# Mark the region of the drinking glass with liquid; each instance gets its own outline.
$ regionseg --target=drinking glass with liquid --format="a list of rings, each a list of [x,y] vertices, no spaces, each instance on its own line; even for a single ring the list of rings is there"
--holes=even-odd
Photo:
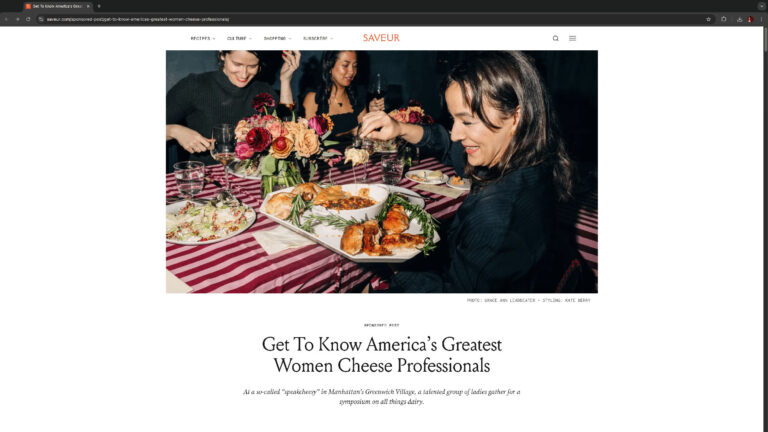
[[[382,158],[381,166],[383,182],[389,185],[397,185],[402,178],[404,167],[404,162],[402,158],[395,156],[387,156]]]
[[[183,198],[188,199],[192,198],[196,195],[201,192],[204,186],[204,179],[205,175],[203,163],[198,161],[184,161],[173,164],[174,174],[179,195]]]
[[[237,159],[235,148],[234,126],[230,124],[219,124],[212,127],[212,131],[213,147],[210,151],[212,157],[217,161],[221,163],[224,167],[226,186],[225,190],[229,191],[230,189],[227,166]]]

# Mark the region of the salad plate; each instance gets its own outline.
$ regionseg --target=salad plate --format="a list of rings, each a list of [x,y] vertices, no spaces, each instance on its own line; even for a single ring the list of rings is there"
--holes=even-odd
[[[182,245],[201,245],[219,242],[233,237],[248,229],[256,219],[256,213],[250,206],[243,204],[236,206],[227,206],[220,203],[217,207],[210,203],[203,205],[184,200],[166,205],[166,242]]]

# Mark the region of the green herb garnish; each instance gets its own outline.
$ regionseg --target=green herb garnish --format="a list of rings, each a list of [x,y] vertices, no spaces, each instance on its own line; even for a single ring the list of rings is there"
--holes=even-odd
[[[292,201],[292,205],[291,210],[289,214],[289,218],[294,225],[298,227],[302,227],[301,220],[301,216],[304,212],[306,210],[312,207],[313,203],[313,200],[309,201],[305,201],[301,196],[301,194],[297,194]]]
[[[305,222],[300,228],[308,232],[314,232],[314,226],[321,223],[343,230],[350,225],[364,223],[353,218],[348,220],[334,214],[330,214],[328,215],[310,215],[305,218]]]
[[[386,215],[393,205],[399,204],[408,212],[409,220],[417,219],[422,227],[422,233],[425,237],[425,241],[422,250],[425,256],[434,250],[436,246],[433,240],[435,231],[438,229],[439,223],[434,217],[421,207],[412,203],[396,193],[391,193],[387,199],[381,211],[377,217],[379,222],[383,221],[386,217]]]

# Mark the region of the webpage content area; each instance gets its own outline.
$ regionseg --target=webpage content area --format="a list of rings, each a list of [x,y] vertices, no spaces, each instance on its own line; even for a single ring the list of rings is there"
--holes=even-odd
[[[10,413],[4,421],[18,430],[42,430],[76,422],[82,430],[126,429],[215,430],[329,428],[348,430],[516,428],[523,430],[757,430],[761,426],[763,285],[764,35],[763,28],[645,27],[327,27],[43,28],[0,28],[1,40],[23,42],[23,49],[3,42],[2,109],[8,147],[30,145],[37,157],[24,163],[7,163],[2,171],[3,191],[34,211],[24,216],[24,224],[41,230],[9,230],[8,298],[0,306],[0,324],[12,331],[1,337],[14,353],[3,360],[6,371],[4,398]],[[402,76],[397,110],[418,95],[427,115],[445,116],[437,73],[433,80],[413,83],[422,59],[449,62],[473,51],[522,51],[547,73],[550,92],[566,96],[575,87],[595,96],[593,103],[574,96],[559,115],[576,139],[593,140],[581,156],[594,180],[595,211],[599,201],[599,291],[594,294],[434,294],[342,293],[335,295],[181,295],[196,288],[197,278],[185,278],[196,261],[243,259],[237,255],[190,255],[169,271],[167,245],[160,237],[169,158],[183,159],[182,153],[163,144],[167,93],[188,74],[215,71],[217,50],[301,51],[301,61],[290,83],[295,103],[301,104],[302,80],[327,50],[355,50],[369,59],[366,79],[385,69],[392,84]],[[591,241],[584,249],[597,276],[597,216]],[[4,211],[3,222],[10,227],[15,217]],[[268,85],[279,93],[279,79]],[[292,286],[288,277],[274,284]]]

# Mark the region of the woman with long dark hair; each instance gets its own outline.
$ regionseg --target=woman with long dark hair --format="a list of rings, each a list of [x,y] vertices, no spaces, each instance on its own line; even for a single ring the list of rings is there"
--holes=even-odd
[[[358,60],[356,51],[324,51],[321,58],[321,82],[317,90],[308,92],[304,98],[303,103],[305,117],[310,118],[318,114],[328,114],[334,123],[333,138],[350,137],[356,133],[357,126],[364,115],[371,111],[384,110],[384,98],[371,100],[367,109],[365,102],[365,95],[359,95],[353,83],[358,71]]]
[[[411,143],[426,147],[440,155],[443,161],[472,182],[470,193],[459,208],[449,227],[447,238],[438,248],[443,254],[430,269],[400,270],[392,278],[390,291],[425,292],[516,292],[553,291],[555,286],[542,286],[544,270],[555,227],[555,201],[569,198],[572,188],[571,163],[557,129],[548,94],[532,61],[524,54],[517,52],[483,52],[454,67],[442,83],[442,90],[453,124],[450,134],[440,125],[418,125],[397,122],[385,113],[369,113],[363,120],[360,135],[378,139],[402,138]]]
[[[216,51],[218,70],[199,74],[191,74],[181,80],[166,94],[166,140],[175,139],[188,153],[195,153],[190,158],[210,164],[216,163],[208,153],[212,144],[209,138],[213,124],[229,123],[233,125],[243,118],[253,114],[252,99],[260,93],[270,94],[277,101],[277,94],[269,85],[255,79],[264,66],[264,54],[258,51]],[[294,106],[290,82],[293,74],[299,66],[300,58],[300,51],[284,51],[282,56],[284,61],[280,71],[281,88],[279,98],[281,104]]]

